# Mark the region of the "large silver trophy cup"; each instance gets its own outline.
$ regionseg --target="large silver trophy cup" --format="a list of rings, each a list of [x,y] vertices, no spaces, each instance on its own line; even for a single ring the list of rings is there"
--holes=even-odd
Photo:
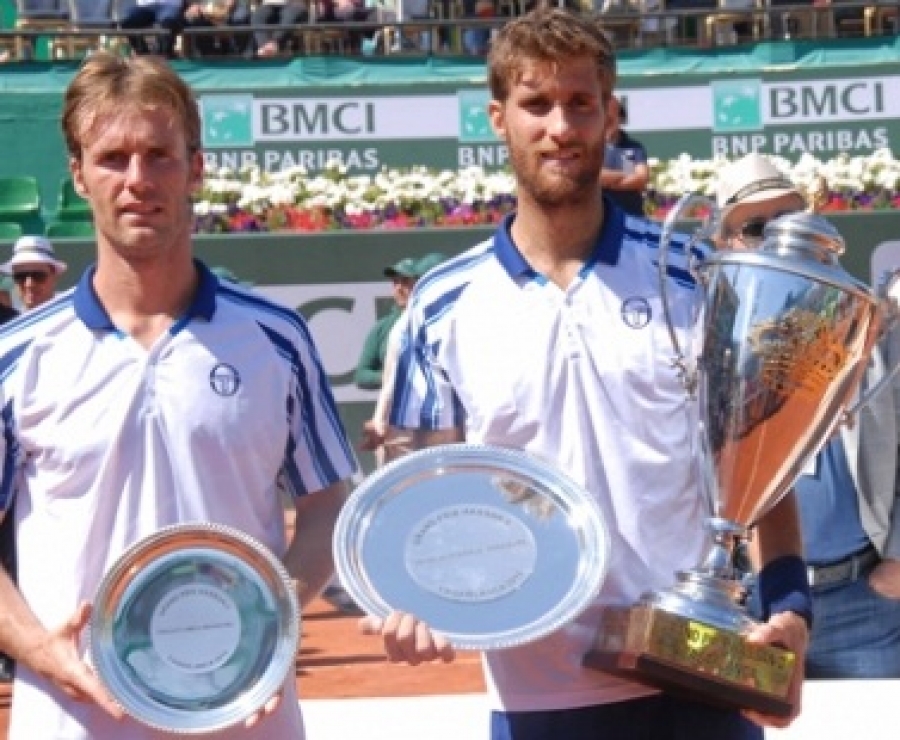
[[[815,214],[803,213],[782,217],[767,225],[760,249],[715,251],[693,263],[693,271],[701,287],[702,304],[688,357],[672,333],[676,365],[681,369],[686,391],[698,400],[701,482],[711,510],[708,522],[712,543],[705,561],[693,570],[677,573],[674,587],[645,594],[636,605],[606,608],[588,665],[723,704],[787,716],[793,711],[788,694],[795,668],[795,655],[779,647],[748,645],[742,635],[753,622],[742,605],[746,595],[734,558],[755,524],[788,492],[804,466],[835,430],[854,397],[888,306],[837,264],[845,242],[828,222]],[[660,268],[663,272],[674,224],[698,196],[685,196],[664,224]],[[714,225],[695,234],[692,245],[709,234]]]

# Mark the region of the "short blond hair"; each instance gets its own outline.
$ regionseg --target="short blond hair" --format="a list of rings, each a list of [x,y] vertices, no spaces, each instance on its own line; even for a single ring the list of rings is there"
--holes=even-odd
[[[100,117],[128,108],[163,109],[171,111],[184,132],[189,151],[199,151],[201,141],[201,124],[198,106],[193,92],[165,60],[159,57],[139,55],[125,57],[107,52],[98,52],[87,59],[70,83],[65,93],[61,123],[66,145],[71,157],[81,160],[84,138]]]
[[[597,21],[590,17],[560,7],[540,8],[507,22],[492,42],[487,61],[489,87],[493,98],[501,102],[505,101],[522,72],[525,60],[535,60],[552,64],[575,58],[593,58],[596,62],[598,74],[605,93],[611,95],[616,79],[616,63],[613,48]]]

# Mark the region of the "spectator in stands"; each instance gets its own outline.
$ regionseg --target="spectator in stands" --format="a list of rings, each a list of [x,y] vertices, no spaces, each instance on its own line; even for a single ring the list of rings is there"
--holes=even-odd
[[[190,56],[243,56],[249,47],[250,39],[249,32],[240,33],[236,31],[225,32],[224,29],[235,29],[250,25],[250,8],[247,0],[188,0],[184,13],[185,30],[200,28],[223,28],[223,33],[209,34],[209,33],[186,35],[185,39],[189,39]]]
[[[865,8],[859,5],[853,6],[852,3],[856,3],[857,0],[833,0],[830,4],[832,8],[834,28],[838,37],[850,37],[863,35],[864,31],[864,18]]]
[[[464,28],[462,35],[463,50],[470,56],[485,56],[488,52],[490,41],[491,28],[486,27]],[[463,0],[463,13],[465,17],[488,19],[498,16],[497,9],[494,0]]]
[[[622,99],[612,95],[606,107],[606,143],[603,167],[601,171],[601,184],[604,192],[628,214],[640,216],[645,215],[644,208],[643,195],[650,178],[647,154],[644,146],[625,131],[621,126],[627,122],[627,110]]]
[[[44,236],[25,235],[19,238],[14,244],[12,258],[0,266],[0,272],[12,276],[18,296],[24,310],[29,311],[49,301],[55,296],[58,278],[67,268],[66,263],[57,259],[51,242]]]
[[[417,20],[426,20],[430,18],[432,4],[431,0],[394,0],[389,8],[385,8],[385,20],[407,23]],[[398,29],[398,33],[394,36],[393,46],[390,51],[397,52],[407,50],[429,50],[431,46],[431,29],[412,32],[407,30]],[[373,12],[377,14],[377,3],[370,0],[367,4]]]
[[[294,47],[296,26],[308,23],[310,19],[309,6],[306,0],[263,0],[252,13],[251,22],[253,26],[276,25],[280,27],[273,30],[260,30],[254,32],[255,56],[262,58],[268,58],[290,52]]]
[[[805,664],[807,678],[821,679],[900,678],[900,506],[897,493],[900,480],[900,380],[896,380],[862,409],[852,424],[844,425],[806,468],[795,484],[812,597],[814,619]],[[767,157],[751,153],[721,171],[717,199],[720,210],[718,246],[735,249],[753,249],[761,243],[766,223],[782,215],[807,209],[807,198]],[[872,388],[896,360],[900,337],[896,328],[882,338],[870,362],[863,386]]]
[[[376,12],[375,8],[368,6],[365,0],[320,0],[320,6],[322,10],[321,20],[325,22],[365,22],[374,18]],[[374,36],[375,28],[370,33],[357,29],[348,29],[347,36],[350,40],[351,53],[361,53],[364,39],[370,39]]]
[[[168,32],[161,35],[154,35],[152,46],[148,41],[147,36],[139,34],[129,35],[129,43],[133,51],[140,55],[154,53],[171,59],[175,57],[176,40],[184,25],[184,0],[133,0],[133,5],[123,12],[120,22],[121,28],[125,30],[153,29],[157,25]]]
[[[684,43],[696,43],[707,42],[703,25],[706,15],[699,13],[694,13],[677,18],[676,22],[679,27],[678,32]],[[666,10],[678,12],[707,10],[711,12],[718,7],[718,0],[666,0],[665,5]]]

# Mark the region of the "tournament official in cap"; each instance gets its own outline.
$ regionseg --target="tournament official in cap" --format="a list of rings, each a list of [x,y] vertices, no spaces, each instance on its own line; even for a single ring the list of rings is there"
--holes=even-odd
[[[379,390],[382,384],[383,366],[388,336],[391,329],[405,307],[417,276],[417,260],[411,257],[405,257],[394,264],[384,268],[383,273],[391,282],[394,304],[389,313],[379,319],[370,330],[365,340],[354,376],[354,382],[359,388],[369,390]]]
[[[65,272],[67,265],[56,257],[52,243],[45,236],[27,235],[19,238],[14,244],[12,258],[0,266],[0,272],[12,276],[17,295],[25,311],[30,310],[51,300],[55,294],[59,276]]]

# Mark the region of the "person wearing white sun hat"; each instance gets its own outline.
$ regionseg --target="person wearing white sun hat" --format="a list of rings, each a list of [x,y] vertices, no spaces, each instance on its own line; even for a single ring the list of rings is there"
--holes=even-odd
[[[18,297],[25,310],[31,310],[49,301],[54,297],[59,276],[67,270],[67,264],[57,258],[52,244],[46,237],[34,235],[21,236],[15,243],[11,259],[0,266],[0,272],[12,276]]]
[[[715,239],[719,247],[746,248],[757,246],[761,242],[764,225],[780,215],[801,211],[807,208],[807,200],[802,190],[765,155],[752,153],[724,167],[718,177],[716,200],[720,213]]]

